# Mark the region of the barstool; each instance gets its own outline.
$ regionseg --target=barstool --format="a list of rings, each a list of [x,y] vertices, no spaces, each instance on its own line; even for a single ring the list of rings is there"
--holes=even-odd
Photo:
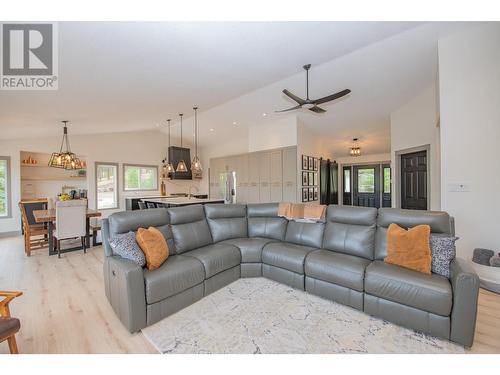
[[[148,209],[147,208],[147,207],[145,203],[141,201],[139,201],[138,204],[140,210]]]

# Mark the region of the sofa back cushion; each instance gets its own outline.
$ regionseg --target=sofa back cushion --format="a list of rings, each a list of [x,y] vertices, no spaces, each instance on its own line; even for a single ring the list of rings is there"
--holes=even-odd
[[[324,229],[324,223],[319,222],[315,223],[298,222],[296,221],[292,220],[288,222],[285,238],[285,241],[301,245],[314,247],[319,248],[322,246],[323,235]]]
[[[246,212],[246,205],[236,204],[207,204],[204,207],[207,220],[211,233],[213,241],[217,242],[229,239],[236,238],[247,237],[248,234]]]
[[[172,233],[177,253],[180,254],[190,250],[205,246],[213,243],[209,227],[205,217],[204,209],[202,205],[192,205],[188,206],[178,207],[167,209],[169,215]]]
[[[117,234],[122,234],[131,231],[136,232],[141,227],[155,227],[162,233],[166,240],[169,248],[170,254],[172,255],[176,254],[176,250],[170,225],[169,216],[166,208],[156,208],[156,209],[125,211],[117,212],[110,215],[108,219],[109,231],[109,238],[113,238]],[[107,257],[113,254],[106,253]],[[102,239],[105,241],[108,239]]]
[[[284,218],[278,216],[278,203],[266,203],[262,204],[247,204],[248,230],[248,237],[262,237],[284,241],[288,221]]]
[[[369,207],[346,206],[330,205],[327,210],[327,222],[325,228],[323,242],[323,248],[338,252],[370,259],[374,259],[374,247],[376,227],[377,209]]]
[[[431,211],[413,210],[390,208],[380,208],[378,211],[377,226],[375,244],[375,258],[382,261],[387,255],[387,229],[391,223],[395,223],[401,227],[407,229],[421,224],[425,224],[429,225],[431,229],[431,233],[438,235],[454,235],[453,222],[448,213],[439,211]]]

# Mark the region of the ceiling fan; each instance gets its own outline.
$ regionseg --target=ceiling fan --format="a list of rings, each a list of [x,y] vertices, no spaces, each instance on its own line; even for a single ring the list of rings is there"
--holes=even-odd
[[[327,111],[317,106],[319,105],[340,98],[350,93],[352,90],[346,89],[331,95],[318,99],[313,99],[315,100],[309,98],[309,87],[308,74],[311,64],[307,64],[302,67],[306,70],[306,98],[305,100],[295,95],[286,89],[283,90],[283,93],[293,100],[299,104],[294,107],[283,110],[279,110],[274,112],[283,112],[295,110],[304,107],[316,113],[323,113]]]

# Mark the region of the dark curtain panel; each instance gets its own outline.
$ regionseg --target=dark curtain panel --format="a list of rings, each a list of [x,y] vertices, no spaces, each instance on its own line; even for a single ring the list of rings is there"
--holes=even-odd
[[[331,204],[338,204],[338,165],[334,160],[333,162],[328,159],[326,160],[320,159],[320,204],[328,205]]]

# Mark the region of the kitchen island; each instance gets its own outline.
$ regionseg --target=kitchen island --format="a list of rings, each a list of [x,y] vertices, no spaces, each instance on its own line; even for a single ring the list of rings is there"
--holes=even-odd
[[[218,203],[224,204],[224,199],[197,198],[193,197],[169,197],[171,198],[164,197],[160,198],[154,197],[149,198],[142,198],[141,201],[147,203],[152,203],[159,207],[175,207],[191,205],[197,204]]]

